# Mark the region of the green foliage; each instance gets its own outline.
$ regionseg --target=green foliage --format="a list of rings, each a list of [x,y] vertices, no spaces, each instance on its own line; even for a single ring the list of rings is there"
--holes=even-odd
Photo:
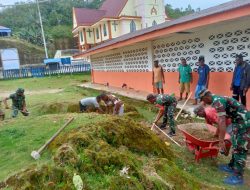
[[[51,0],[47,2],[40,3],[40,7],[45,33],[46,39],[48,43],[52,43],[54,39],[61,38],[72,38],[72,32],[71,34],[72,24],[72,7],[98,8],[102,2],[102,0],[94,0],[93,2],[89,3],[83,0]],[[0,12],[0,25],[2,25],[11,28],[13,31],[13,35],[19,38],[40,46],[43,44],[38,14],[37,7],[35,3],[28,4],[23,2],[19,3],[18,2],[16,7],[7,8]]]
[[[71,38],[72,36],[72,32],[71,34],[72,28],[72,27],[68,25],[58,25],[54,27],[52,27],[52,28],[50,32],[50,33],[54,40],[55,39],[66,38]]]
[[[188,15],[193,13],[196,11],[190,6],[192,5],[188,5],[188,7],[184,9],[182,8],[174,8],[176,9],[172,8],[173,7],[169,4],[168,3],[165,7],[166,12],[169,17],[169,18],[174,19],[180,18],[180,17]],[[199,9],[195,10],[197,11],[201,10]]]

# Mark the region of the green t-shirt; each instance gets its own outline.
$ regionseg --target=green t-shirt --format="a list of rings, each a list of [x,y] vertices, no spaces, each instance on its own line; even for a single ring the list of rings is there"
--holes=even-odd
[[[180,82],[182,83],[186,83],[191,81],[191,77],[190,73],[192,73],[192,69],[191,69],[190,65],[183,66],[182,64],[181,64],[178,69],[178,71],[180,74]]]

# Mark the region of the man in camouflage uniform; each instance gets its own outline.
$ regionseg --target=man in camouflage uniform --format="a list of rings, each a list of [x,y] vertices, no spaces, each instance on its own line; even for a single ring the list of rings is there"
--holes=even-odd
[[[250,114],[243,105],[232,98],[219,96],[213,94],[205,88],[199,95],[201,100],[206,104],[210,105],[215,108],[218,114],[219,139],[220,141],[219,145],[222,153],[224,149],[225,151],[225,146],[224,141],[226,130],[226,117],[231,118],[233,131],[231,137],[233,148],[232,158],[229,164],[219,166],[220,170],[231,173],[233,173],[233,175],[225,179],[224,182],[231,185],[239,185],[244,183],[243,179],[243,175],[244,169],[246,162],[248,149],[250,148]]]
[[[158,95],[150,94],[147,97],[147,99],[150,103],[155,104],[157,104],[161,106],[164,106],[164,111],[161,111],[160,109],[158,116],[154,122],[155,123],[157,123],[163,115],[163,122],[161,126],[160,127],[161,129],[165,129],[168,121],[169,119],[169,123],[170,129],[169,136],[174,136],[175,134],[175,124],[174,115],[177,104],[177,102],[174,96],[170,96],[165,94]]]
[[[9,109],[7,102],[7,100],[11,99],[12,101],[12,116],[13,118],[17,117],[18,113],[19,110],[24,116],[28,116],[29,114],[26,108],[26,104],[25,100],[24,89],[20,88],[18,88],[16,92],[16,93],[10,95],[9,97],[5,98],[3,102],[4,102],[6,109]]]

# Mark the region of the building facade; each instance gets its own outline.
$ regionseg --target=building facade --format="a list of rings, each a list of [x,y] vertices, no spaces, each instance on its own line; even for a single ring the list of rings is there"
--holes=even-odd
[[[242,54],[245,61],[249,63],[250,57],[250,0],[240,0],[227,3],[172,21],[158,25],[152,28],[144,29],[134,34],[127,35],[105,43],[76,56],[79,58],[82,56],[90,56],[92,67],[92,79],[94,83],[104,84],[109,83],[109,85],[120,87],[125,83],[129,87],[139,90],[153,92],[152,79],[152,66],[154,60],[158,60],[163,67],[166,81],[165,88],[167,93],[174,93],[179,94],[178,74],[177,69],[180,63],[180,58],[184,57],[192,68],[194,79],[191,89],[194,92],[198,77],[197,73],[198,61],[198,57],[201,55],[205,56],[205,61],[209,66],[211,70],[209,89],[213,92],[218,94],[231,96],[232,92],[230,90],[232,75],[235,65],[235,58],[236,54]],[[247,96],[248,102],[248,106],[250,106],[250,96],[249,92]]]
[[[144,28],[155,26],[162,23],[166,21],[167,18],[165,12],[164,0],[106,0],[98,10],[89,9],[81,8],[73,8],[73,31],[74,37],[78,38],[79,48],[81,51],[85,51],[95,46],[104,42],[118,37],[130,33],[135,32]]]
[[[0,37],[10,37],[11,35],[11,29],[8,28],[3,26],[0,26]]]

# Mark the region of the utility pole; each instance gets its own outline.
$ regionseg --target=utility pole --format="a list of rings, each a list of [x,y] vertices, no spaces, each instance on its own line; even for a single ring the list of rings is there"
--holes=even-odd
[[[39,4],[38,0],[36,0],[36,2],[38,10],[39,17],[41,29],[43,41],[45,53],[46,58],[48,59],[48,53],[47,48],[46,41],[44,33],[42,20],[40,10]]]

